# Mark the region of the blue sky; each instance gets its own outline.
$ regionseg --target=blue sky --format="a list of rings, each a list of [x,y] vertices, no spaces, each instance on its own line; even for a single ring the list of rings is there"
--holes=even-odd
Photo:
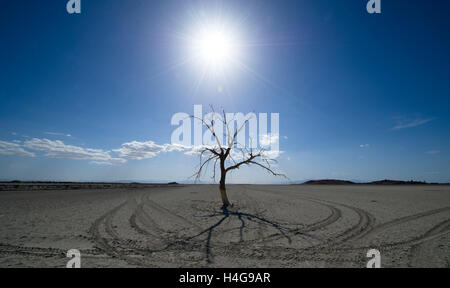
[[[364,0],[334,1],[192,1],[82,0],[82,14],[73,16],[66,12],[66,1],[28,1],[0,1],[0,179],[102,181],[125,180],[164,180],[183,181],[193,174],[198,159],[181,151],[169,151],[165,148],[175,127],[170,125],[172,115],[178,112],[193,113],[193,105],[223,107],[230,112],[280,113],[280,155],[278,166],[291,180],[329,178],[368,180],[389,178],[450,182],[450,74],[450,19],[447,14],[450,8],[449,1],[382,1],[381,15],[367,14]],[[190,51],[185,36],[193,35],[198,24],[214,18],[231,25],[239,36],[240,60],[245,66],[229,67],[225,78],[209,71],[204,75],[194,63],[183,63]],[[232,175],[231,182],[275,183],[286,180],[271,177],[257,168],[245,168]],[[148,150],[139,157],[131,157],[125,152],[131,147]]]

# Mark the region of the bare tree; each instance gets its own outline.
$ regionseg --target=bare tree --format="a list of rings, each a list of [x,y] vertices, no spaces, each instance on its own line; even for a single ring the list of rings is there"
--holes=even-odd
[[[272,169],[271,164],[276,163],[275,159],[270,157],[269,153],[262,147],[254,151],[251,142],[248,149],[244,143],[238,143],[237,136],[244,130],[250,119],[245,119],[244,123],[239,127],[234,128],[234,123],[235,119],[228,119],[224,110],[222,108],[222,116],[218,120],[211,116],[211,119],[203,119],[193,116],[190,117],[199,120],[207,127],[214,139],[214,144],[197,147],[197,152],[200,158],[200,163],[197,172],[193,175],[198,180],[212,162],[213,168],[213,173],[212,177],[215,182],[216,178],[216,170],[220,168],[220,175],[219,186],[223,207],[232,206],[227,196],[226,189],[226,179],[227,173],[236,170],[245,165],[255,165],[261,167],[269,173],[275,176],[281,176],[287,178],[284,174],[278,173]],[[222,129],[223,135],[217,135],[215,129],[217,121],[223,122],[219,125],[224,125],[225,130]],[[220,138],[226,139],[223,144]],[[217,115],[212,107],[213,114]],[[250,142],[256,140],[250,138]]]

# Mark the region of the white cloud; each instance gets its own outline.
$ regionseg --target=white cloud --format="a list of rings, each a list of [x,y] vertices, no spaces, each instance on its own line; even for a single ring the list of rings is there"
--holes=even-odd
[[[264,150],[262,151],[261,152],[261,159],[274,160],[275,160],[285,151],[273,150]],[[230,157],[235,161],[242,161],[247,159],[250,158],[250,154],[251,153],[247,152],[242,153],[242,151],[237,150],[233,149],[230,154]],[[259,150],[255,151],[253,152],[259,152]]]
[[[274,150],[270,150],[266,151],[263,151],[262,154],[262,158],[265,159],[272,159],[274,160],[280,156],[280,154],[284,153],[284,151]]]
[[[278,135],[262,134],[260,136],[260,146],[264,148],[268,148],[273,143],[275,143],[279,140],[279,136]]]
[[[159,145],[151,141],[144,142],[132,141],[133,142],[124,143],[121,148],[112,151],[116,153],[122,158],[127,159],[140,160],[145,159],[152,158],[156,156],[162,152],[183,151],[190,148],[179,144],[167,144]]]
[[[397,118],[397,122],[395,126],[391,129],[394,130],[399,130],[409,128],[411,128],[423,125],[434,120],[434,118],[419,118],[413,119],[401,118]]]
[[[93,164],[101,166],[110,166],[114,165],[114,163],[105,161],[92,161],[88,163]]]
[[[196,146],[188,147],[188,151],[187,151],[183,154],[187,155],[192,156],[198,156],[202,150],[202,149],[206,148],[210,148],[214,149],[215,148],[214,146],[204,145],[198,145],[200,146]]]
[[[70,134],[61,133],[57,132],[44,132],[44,134],[55,136],[61,136],[72,137],[72,135]]]
[[[361,143],[360,148],[367,148],[371,145],[367,144],[362,144]]]
[[[234,162],[234,161],[238,162],[250,158],[250,149],[247,150],[242,148],[232,148],[229,156],[228,161]],[[218,150],[219,148],[218,146],[204,145],[198,145],[200,146],[183,147],[188,150],[183,154],[191,156],[199,156],[201,151],[206,148],[209,148],[214,150]],[[252,152],[255,153],[261,152],[261,158],[266,159],[272,159],[274,160],[280,156],[285,151],[273,150],[261,150],[257,149]],[[206,157],[210,156],[212,154],[210,152],[206,151],[203,156]]]
[[[15,143],[8,142],[4,141],[0,141],[0,154],[5,155],[17,155],[33,157],[35,156],[35,154],[31,152],[24,150],[19,144]]]
[[[16,143],[0,141],[0,154],[7,155],[20,155],[34,157],[36,154],[25,150],[25,149],[44,152],[44,156],[52,158],[62,158],[80,160],[93,160],[89,163],[97,165],[108,165],[121,164],[131,159],[136,160],[140,160],[154,157],[158,154],[162,152],[185,151],[193,148],[177,144],[168,144],[158,145],[152,141],[142,142],[134,141],[122,144],[121,148],[110,151],[99,149],[86,148],[72,145],[68,145],[59,140],[54,140],[34,138],[26,141],[21,146],[20,142]],[[112,157],[112,152],[117,153],[119,157]]]
[[[99,149],[84,148],[76,146],[64,144],[62,141],[58,140],[54,141],[47,139],[42,139],[34,138],[31,140],[25,141],[24,146],[29,149],[38,151],[42,151],[46,153],[45,156],[52,158],[66,158],[78,160],[91,160],[107,162],[113,163],[117,164],[126,162],[126,160],[118,158],[113,158],[108,151],[106,151]]]
[[[198,155],[201,150],[206,147],[215,148],[212,146],[185,146],[178,144],[165,144],[159,145],[152,141],[141,142],[137,141],[129,142],[122,144],[120,148],[109,151],[99,149],[87,148],[66,144],[60,140],[51,140],[44,138],[34,138],[26,141],[22,145],[20,142],[16,143],[0,141],[0,154],[9,155],[20,155],[34,157],[35,153],[26,150],[30,150],[43,152],[45,157],[55,158],[82,160],[90,160],[90,164],[101,165],[112,165],[125,163],[128,160],[139,160],[152,158],[157,156],[158,154],[176,151],[184,152],[184,154],[193,156]],[[269,150],[263,152],[263,158],[270,159],[275,159],[284,151],[275,151]],[[271,142],[278,141],[278,136],[270,136],[264,135],[261,139],[263,145],[270,146]],[[237,161],[246,156],[234,149],[230,156]]]

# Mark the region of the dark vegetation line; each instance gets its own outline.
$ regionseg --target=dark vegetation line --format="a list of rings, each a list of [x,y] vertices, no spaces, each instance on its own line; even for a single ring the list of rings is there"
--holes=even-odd
[[[321,180],[310,180],[300,184],[305,185],[449,185],[450,183],[430,183],[423,181],[415,181],[411,180],[411,181],[389,180],[388,179],[376,181],[368,182],[354,182],[346,180],[328,179],[325,179]]]

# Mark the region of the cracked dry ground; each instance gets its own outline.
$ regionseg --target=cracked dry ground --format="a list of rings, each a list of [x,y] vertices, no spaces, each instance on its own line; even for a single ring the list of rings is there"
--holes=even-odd
[[[300,185],[282,186],[260,185],[229,185],[229,197],[235,205],[228,209],[221,209],[218,187],[213,185],[182,185],[134,189],[60,190],[46,191],[0,191],[0,267],[66,267],[68,249],[80,249],[82,267],[365,267],[368,260],[365,255],[369,249],[375,248],[381,251],[381,266],[386,267],[450,267],[450,186],[314,186]]]

